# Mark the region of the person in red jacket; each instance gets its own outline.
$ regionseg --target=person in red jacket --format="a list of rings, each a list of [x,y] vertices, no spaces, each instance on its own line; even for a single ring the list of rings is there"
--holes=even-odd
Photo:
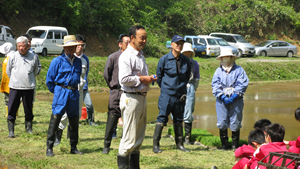
[[[244,157],[248,158],[249,159],[251,158],[256,149],[251,143],[252,141],[250,137],[251,133],[250,131],[248,138],[248,142],[249,144],[247,145],[245,144],[240,147],[238,147],[235,151],[235,161],[237,162]],[[271,121],[267,119],[263,119],[256,121],[254,125],[254,129],[259,129],[263,131],[265,131],[265,128],[266,126],[271,124]],[[262,145],[262,142],[261,143]]]
[[[283,142],[287,145],[289,145],[289,147],[288,151],[290,152],[299,154],[300,152],[300,136],[299,136],[296,141],[285,141]],[[300,107],[296,109],[295,114],[295,119],[300,122]]]

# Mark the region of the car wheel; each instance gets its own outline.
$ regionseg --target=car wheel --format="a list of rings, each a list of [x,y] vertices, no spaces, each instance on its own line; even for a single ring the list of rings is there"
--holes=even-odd
[[[266,57],[267,55],[266,51],[262,51],[261,53],[260,51],[260,56]]]
[[[290,58],[293,57],[293,52],[292,51],[288,51],[287,56],[288,57]]]
[[[242,50],[239,49],[238,52],[238,57],[242,57]]]
[[[42,56],[47,56],[47,49],[45,47],[42,51]]]

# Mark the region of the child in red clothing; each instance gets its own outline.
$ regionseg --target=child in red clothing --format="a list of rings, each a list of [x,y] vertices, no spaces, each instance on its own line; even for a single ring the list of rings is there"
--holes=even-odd
[[[265,169],[266,167],[260,165],[258,166],[258,162],[268,155],[271,152],[282,152],[287,151],[286,145],[283,141],[285,133],[285,130],[283,126],[277,123],[276,123],[266,126],[266,132],[265,139],[267,143],[268,144],[262,144],[260,148],[256,150],[252,157],[248,162],[248,163],[244,168],[244,169],[248,168],[249,169],[254,169],[257,167],[261,169]],[[280,166],[282,162],[282,158],[281,160],[278,160],[275,164],[276,166]],[[267,163],[269,161],[269,157],[268,157],[261,162]],[[279,157],[273,157],[272,163],[276,161]],[[286,168],[293,168],[295,164],[291,164]],[[287,159],[286,164],[290,162],[292,160],[288,160]]]
[[[248,137],[248,145],[245,145],[245,144],[235,150],[235,161],[237,162],[242,158],[246,157],[246,158],[250,159],[255,151],[256,150],[251,143],[256,141],[254,140],[249,140],[251,136],[251,132],[256,131],[254,130],[252,131],[251,131]],[[265,127],[266,126],[272,123],[271,122],[271,121],[267,119],[262,119],[255,122],[254,127],[254,129],[260,129],[264,131]],[[265,142],[264,135],[263,136],[263,142],[260,141],[259,144],[261,144]]]
[[[288,151],[294,153],[298,153],[299,155],[300,151],[300,136],[299,136],[296,141],[285,141],[283,142],[287,145],[289,145],[289,147]],[[295,119],[300,122],[300,107],[296,109],[295,114]]]

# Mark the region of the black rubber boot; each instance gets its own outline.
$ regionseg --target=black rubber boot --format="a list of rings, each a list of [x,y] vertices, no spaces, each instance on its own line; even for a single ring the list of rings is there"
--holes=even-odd
[[[118,154],[117,157],[117,159],[118,169],[129,169],[130,162],[129,159],[129,155],[125,156],[122,156]]]
[[[47,146],[46,155],[49,156],[54,156],[53,151],[53,147],[55,139],[55,132],[57,131],[58,127],[59,124],[62,117],[63,116],[57,115],[53,115],[52,113],[51,117],[48,130],[47,139]]]
[[[25,120],[25,126],[26,132],[32,134],[32,121],[29,121]]]
[[[185,144],[187,145],[191,144],[191,135],[192,127],[192,123],[185,123]]]
[[[220,130],[222,129],[219,130],[220,134],[220,139],[222,144],[222,148],[220,149],[225,150],[229,149],[228,148],[228,134],[226,133],[228,133],[227,129],[225,130]]]
[[[140,156],[140,152],[132,152],[130,156],[130,169],[140,169],[139,162]]]
[[[236,130],[238,131],[233,132],[235,131],[232,131],[232,149],[234,150],[238,148],[239,146],[240,131],[241,130]]]
[[[156,123],[155,131],[153,137],[153,152],[156,153],[162,153],[162,150],[160,150],[159,143],[164,125],[163,123]]]
[[[79,121],[79,116],[75,116],[77,117],[69,117],[70,139],[71,150],[70,153],[73,154],[84,154],[78,150],[77,147],[78,141],[78,137]]]
[[[68,123],[67,134],[67,139],[71,138],[70,137],[70,125]]]
[[[16,122],[7,120],[8,125],[9,133],[8,137],[10,138],[14,138],[15,137],[14,134],[14,127],[15,123]]]
[[[56,146],[60,144],[63,132],[63,130],[59,129],[58,129],[55,135],[56,139],[55,140],[54,146]]]
[[[183,130],[182,123],[175,123],[173,124],[174,128],[175,136],[175,140],[177,148],[178,149],[185,152],[190,152],[190,150],[188,150],[184,147],[183,142]]]
[[[104,142],[103,154],[108,154],[110,150],[111,143],[112,137],[114,131],[114,127],[117,125],[119,117],[115,115],[112,113],[108,113],[106,126]]]

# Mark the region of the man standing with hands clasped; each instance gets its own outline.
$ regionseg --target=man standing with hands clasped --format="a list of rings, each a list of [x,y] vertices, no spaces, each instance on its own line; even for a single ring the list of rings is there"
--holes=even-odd
[[[160,58],[159,62],[158,62],[156,74],[157,74],[157,83],[161,89],[161,93],[159,97],[158,106],[159,110],[159,114],[157,118],[155,131],[153,137],[153,153],[161,153],[162,151],[159,147],[159,142],[161,138],[161,134],[164,127],[168,121],[168,117],[171,112],[173,116],[173,123],[175,135],[175,140],[177,148],[178,149],[185,152],[190,152],[183,145],[183,129],[182,125],[187,89],[187,84],[189,80],[191,72],[191,66],[190,61],[185,55],[181,54],[183,47],[184,41],[183,37],[179,35],[175,35],[172,39],[172,44],[171,42],[172,49],[169,53]]]
[[[143,26],[134,26],[129,29],[130,43],[125,51],[120,55],[119,60],[119,82],[123,91],[120,100],[120,108],[124,123],[123,128],[123,135],[119,147],[119,152],[117,156],[118,168],[121,169],[128,169],[129,167],[134,168],[140,168],[139,166],[140,148],[144,139],[145,135],[147,112],[147,100],[146,96],[149,89],[149,84],[157,79],[152,76],[148,76],[148,67],[145,61],[142,50],[145,46],[147,41],[147,34]]]

